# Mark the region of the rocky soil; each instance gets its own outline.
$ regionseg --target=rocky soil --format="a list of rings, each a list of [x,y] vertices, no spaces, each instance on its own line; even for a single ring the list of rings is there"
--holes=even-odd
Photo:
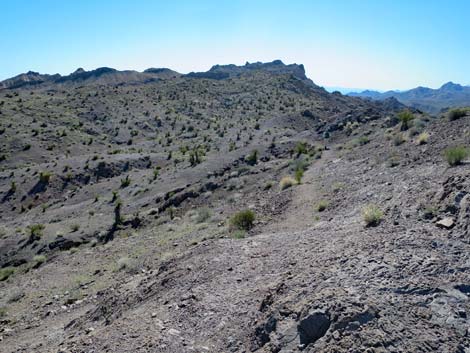
[[[141,82],[113,86],[107,81],[51,82],[0,91],[2,151],[0,239],[0,346],[2,352],[454,352],[470,353],[470,163],[450,166],[442,154],[449,147],[470,145],[470,115],[454,120],[415,111],[410,129],[404,129],[395,114],[404,107],[393,101],[377,103],[327,93],[302,76],[303,68],[276,63],[243,67],[214,67],[210,72]],[[253,228],[236,231],[230,221],[233,213],[250,208],[256,216]],[[384,214],[374,225],[364,224],[363,209],[372,204]],[[295,175],[299,169],[304,171],[298,183],[284,189],[279,184],[283,177]],[[194,162],[195,150],[200,151],[200,161]]]

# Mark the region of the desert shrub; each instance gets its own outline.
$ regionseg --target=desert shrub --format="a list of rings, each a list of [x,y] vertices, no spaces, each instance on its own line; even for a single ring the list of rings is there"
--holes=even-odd
[[[6,280],[14,273],[15,269],[12,267],[5,267],[0,269],[0,281],[4,281]]]
[[[201,163],[202,161],[201,157],[201,153],[200,149],[197,147],[190,151],[189,156],[189,161],[191,166],[194,166]]]
[[[393,141],[394,145],[397,146],[398,146],[404,143],[406,140],[405,136],[401,133],[398,133],[394,136]]]
[[[427,143],[430,135],[426,132],[422,132],[424,133],[419,134],[417,138],[416,142],[418,145],[422,145]]]
[[[294,172],[298,170],[306,171],[307,170],[309,166],[309,162],[308,159],[304,158],[298,158],[290,162],[290,169]]]
[[[255,213],[251,210],[248,209],[235,213],[230,220],[230,225],[234,228],[240,230],[244,230],[246,231],[252,228],[255,218]]]
[[[365,145],[370,142],[370,139],[366,136],[361,136],[353,141],[353,144],[354,146],[361,145],[361,146]]]
[[[279,184],[281,190],[284,190],[296,184],[296,180],[293,178],[289,176],[287,176],[282,178]]]
[[[308,152],[307,144],[304,142],[298,142],[295,147],[294,150],[294,152],[297,156],[298,157],[303,154],[307,154]]]
[[[72,224],[71,226],[71,230],[72,232],[76,232],[80,229],[80,225],[78,224]]]
[[[116,269],[119,271],[124,271],[122,270],[131,271],[136,268],[136,266],[130,258],[126,257],[119,258],[116,264]]]
[[[398,117],[401,123],[401,129],[402,131],[407,130],[410,126],[411,121],[415,118],[413,114],[408,110],[404,110],[398,114]]]
[[[381,221],[383,216],[383,213],[378,206],[371,204],[363,208],[362,213],[363,218],[366,224],[366,226],[374,226],[378,225]]]
[[[29,234],[29,238],[31,242],[37,240],[39,240],[43,235],[43,231],[45,228],[46,227],[42,224],[36,224],[28,227]]]
[[[324,200],[320,200],[316,206],[316,210],[319,212],[323,212],[327,208],[329,204],[328,201]]]
[[[457,146],[455,147],[451,147],[445,150],[444,154],[445,158],[450,166],[454,166],[462,164],[462,163],[469,155],[469,150],[466,148],[461,146]]]
[[[426,206],[423,211],[423,218],[429,220],[434,218],[438,213],[438,208],[434,206]]]
[[[197,213],[196,220],[197,223],[201,223],[205,222],[210,219],[211,213],[210,214],[210,209],[205,207],[201,207],[203,208],[198,209]]]
[[[42,264],[46,262],[46,256],[42,255],[37,255],[33,257],[33,268],[37,268],[42,265]]]
[[[125,179],[121,179],[121,188],[125,188],[129,186],[131,182],[131,180],[128,174]]]
[[[232,237],[236,239],[241,239],[245,238],[246,234],[247,233],[243,230],[237,230],[232,233]]]
[[[299,184],[300,184],[304,173],[303,169],[297,169],[295,172],[295,179],[298,185]]]
[[[265,182],[267,183],[265,184],[263,189],[266,190],[268,190],[272,188],[274,184],[272,181],[267,181],[269,182]]]
[[[467,115],[467,110],[462,108],[457,108],[450,110],[448,113],[448,117],[450,121],[453,121],[461,118]]]
[[[248,156],[246,156],[245,160],[247,164],[251,165],[255,165],[257,163],[258,157],[258,152],[257,150],[253,150]]]
[[[48,184],[52,175],[52,173],[45,171],[47,172],[40,172],[39,177],[39,179],[40,183],[44,184]]]

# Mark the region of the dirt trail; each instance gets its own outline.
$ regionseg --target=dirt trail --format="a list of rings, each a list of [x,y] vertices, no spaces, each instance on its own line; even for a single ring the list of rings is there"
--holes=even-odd
[[[336,154],[334,150],[329,149],[322,152],[322,158],[314,161],[305,172],[300,185],[297,185],[292,191],[292,200],[287,208],[281,216],[262,229],[262,232],[297,231],[308,229],[318,223],[318,220],[315,220],[315,207],[322,198],[321,181],[323,171],[326,165],[336,158]]]

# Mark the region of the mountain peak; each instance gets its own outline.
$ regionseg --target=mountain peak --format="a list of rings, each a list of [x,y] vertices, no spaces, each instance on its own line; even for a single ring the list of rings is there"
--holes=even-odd
[[[459,85],[461,84],[456,84],[451,81],[450,81],[442,85],[440,89],[443,90],[462,90],[463,86]]]

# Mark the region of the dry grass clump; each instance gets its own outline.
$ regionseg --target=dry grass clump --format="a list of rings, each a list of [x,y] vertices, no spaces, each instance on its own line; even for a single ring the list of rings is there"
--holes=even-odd
[[[279,184],[281,190],[284,190],[298,183],[297,182],[293,177],[287,176],[282,178]]]
[[[362,213],[363,218],[366,224],[366,226],[377,226],[381,221],[383,217],[383,213],[378,206],[371,204],[363,208]]]

